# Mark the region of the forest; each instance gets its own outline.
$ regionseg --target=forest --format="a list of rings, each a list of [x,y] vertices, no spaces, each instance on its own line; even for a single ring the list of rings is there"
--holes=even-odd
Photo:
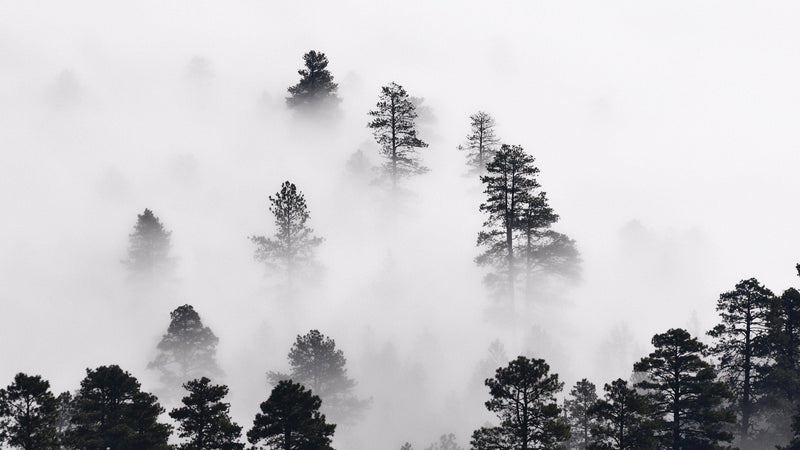
[[[586,8],[585,15],[565,7],[515,5],[486,12],[468,2],[459,21],[445,7],[414,5],[383,24],[358,17],[382,17],[381,6],[352,2],[353,15],[323,4],[309,17],[298,6],[183,4],[163,12],[156,4],[112,5],[87,0],[74,9],[55,4],[48,15],[31,6],[0,5],[0,75],[0,198],[7,216],[0,226],[0,346],[0,449],[530,450],[537,449],[800,449],[800,258],[793,240],[794,138],[790,124],[794,68],[780,43],[791,33],[792,7],[775,16],[742,8],[702,13],[719,35],[681,16],[679,7]],[[752,21],[765,35],[752,42],[727,25]],[[317,25],[306,35],[290,23],[310,18]],[[701,44],[677,39],[668,25],[682,28]],[[496,19],[483,40],[472,31],[489,19]],[[572,35],[579,23],[597,32],[593,38]],[[772,88],[763,87],[768,68],[776,69]],[[756,60],[751,71],[729,70]],[[437,20],[453,27],[428,29]],[[355,40],[366,29],[373,38]]]

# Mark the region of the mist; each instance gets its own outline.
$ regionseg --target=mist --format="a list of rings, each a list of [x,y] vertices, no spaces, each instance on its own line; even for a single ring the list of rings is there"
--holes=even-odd
[[[57,392],[76,390],[87,369],[114,362],[138,377],[146,390],[158,390],[158,375],[146,367],[175,307],[190,303],[219,338],[218,354],[235,420],[247,430],[260,403],[269,395],[266,372],[287,369],[286,355],[296,336],[318,328],[344,351],[359,397],[373,399],[361,422],[337,429],[334,444],[341,448],[398,448],[407,440],[421,449],[451,431],[464,446],[473,430],[492,418],[482,405],[488,395],[480,368],[493,341],[500,340],[509,359],[520,353],[545,359],[568,387],[583,377],[602,383],[629,376],[634,362],[650,351],[649,337],[670,327],[683,327],[700,338],[716,323],[715,300],[742,278],[756,277],[776,292],[796,284],[800,144],[797,134],[800,64],[800,6],[787,1],[757,6],[743,2],[600,3],[462,2],[161,2],[0,2],[0,267],[0,380],[11,380],[16,372],[41,373]],[[513,322],[499,322],[486,315],[492,301],[481,281],[485,271],[474,263],[483,189],[457,150],[469,130],[469,115],[481,109],[493,114],[501,142],[521,145],[536,158],[541,183],[560,219],[555,228],[575,239],[583,261],[581,279],[532,304]],[[419,153],[430,171],[405,183],[406,195],[396,204],[370,173],[357,177],[346,164],[359,148],[374,166],[381,162],[367,123],[381,87],[394,80],[430,108],[419,132],[430,146]],[[274,232],[267,199],[288,179],[305,193],[315,233],[325,239],[317,252],[323,275],[288,301],[254,257],[249,236]],[[150,207],[172,233],[175,275],[157,290],[130,284],[122,261],[136,216]],[[342,100],[334,121],[305,120],[286,108],[287,87],[297,82],[303,54],[312,48],[326,53]]]

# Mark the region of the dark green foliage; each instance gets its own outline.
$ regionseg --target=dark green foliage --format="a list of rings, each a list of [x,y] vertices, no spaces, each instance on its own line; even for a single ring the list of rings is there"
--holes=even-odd
[[[470,116],[470,124],[471,128],[470,133],[466,138],[466,144],[457,148],[467,152],[467,162],[473,173],[484,174],[486,170],[486,165],[493,160],[499,141],[495,134],[495,121],[491,115],[482,111],[480,111]]]
[[[637,393],[634,389],[628,388],[628,382],[622,379],[618,379],[609,384],[604,385],[604,398],[596,402],[587,412],[593,417],[594,422],[591,427],[591,442],[588,448],[594,450],[654,450],[656,446],[656,440],[653,435],[653,426],[648,417],[651,413],[647,398]]]
[[[683,329],[670,329],[665,333],[655,335],[651,341],[655,350],[634,365],[635,372],[644,372],[645,378],[636,384],[636,388],[645,390],[653,409],[653,417],[661,448],[680,449],[725,449],[725,443],[732,440],[732,435],[725,431],[725,427],[735,421],[734,413],[723,408],[723,403],[731,399],[730,391],[724,383],[717,381],[716,373],[710,364],[700,358],[707,347]]]
[[[426,450],[464,450],[459,446],[453,433],[441,435],[438,443],[435,443],[426,448]]]
[[[273,239],[262,236],[254,236],[250,238],[256,245],[255,259],[265,264],[269,269],[278,270],[286,274],[287,280],[290,286],[296,275],[316,268],[314,257],[314,250],[322,243],[323,238],[313,236],[313,229],[308,226],[307,222],[310,216],[304,196],[293,183],[287,181],[282,184],[280,191],[269,197],[270,204],[269,211],[274,215],[274,223],[277,231]]]
[[[576,383],[569,393],[569,398],[564,402],[571,434],[570,446],[575,449],[586,450],[590,442],[590,433],[593,423],[593,417],[589,414],[589,410],[597,400],[596,386],[587,379],[582,379]]]
[[[471,446],[475,449],[501,449],[512,448],[521,450],[562,448],[561,442],[569,437],[569,426],[561,419],[561,410],[555,401],[555,396],[563,387],[563,383],[558,382],[558,374],[549,374],[549,366],[541,359],[530,359],[520,356],[505,367],[498,368],[494,378],[487,379],[485,383],[489,387],[491,398],[486,404],[487,409],[497,414],[500,420],[500,427],[484,427],[475,431],[472,436]]]
[[[759,400],[764,396],[764,378],[769,364],[769,327],[768,319],[774,297],[773,293],[754,278],[739,282],[736,286],[735,290],[721,294],[716,307],[722,321],[707,334],[715,338],[715,344],[710,350],[718,362],[720,379],[726,383],[734,396],[738,419],[738,430],[739,444],[744,450],[752,447],[754,419],[758,413]]]
[[[325,412],[335,421],[347,423],[355,420],[368,402],[357,399],[352,393],[352,389],[356,386],[356,382],[347,376],[346,359],[342,351],[336,348],[335,341],[316,330],[312,330],[305,335],[298,335],[290,350],[288,358],[292,371],[287,375],[273,372],[269,374],[270,382],[275,383],[285,379],[290,379],[307,387],[322,399]]]
[[[217,375],[222,372],[217,365],[215,358],[218,339],[210,329],[204,326],[199,315],[189,304],[178,307],[170,313],[171,321],[166,334],[162,338],[157,347],[158,353],[155,359],[148,364],[148,368],[154,368],[160,371],[162,380],[167,388],[176,389],[189,380],[200,377]]]
[[[282,380],[273,389],[268,400],[260,405],[261,413],[256,414],[253,426],[247,434],[249,442],[254,445],[263,443],[268,449],[283,450],[331,450],[331,439],[337,425],[326,423],[324,415],[319,412],[321,404],[320,398],[300,384],[287,380]]]
[[[159,219],[149,209],[145,209],[143,213],[139,215],[133,231],[129,236],[128,256],[124,263],[134,276],[153,276],[159,274],[165,275],[168,270],[172,268],[173,260],[169,257],[171,232],[165,230]]]
[[[11,384],[4,389],[0,389],[0,435],[7,444],[14,448],[21,448],[27,450],[56,448],[59,438],[57,427],[58,415],[58,402],[50,390],[49,382],[38,376],[30,376],[23,373],[18,373]]]
[[[168,415],[178,422],[179,436],[186,441],[177,447],[182,450],[242,450],[245,444],[238,442],[242,428],[231,421],[229,414],[230,405],[221,401],[228,393],[228,387],[224,385],[213,385],[208,378],[204,377],[184,383],[184,387],[190,394],[182,399],[183,407],[173,409]]]
[[[418,137],[415,122],[417,115],[416,108],[403,87],[393,82],[381,88],[381,93],[375,110],[368,112],[374,119],[368,123],[379,146],[381,154],[387,160],[383,167],[383,171],[390,180],[395,190],[399,180],[410,175],[423,173],[428,170],[420,162],[416,154],[417,149],[429,146]]]
[[[167,442],[171,429],[170,425],[158,423],[158,416],[164,411],[154,395],[140,391],[140,383],[127,372],[115,365],[99,367],[95,370],[87,369],[87,375],[81,382],[81,386],[74,400],[75,413],[72,418],[72,427],[68,436],[69,443],[75,447],[87,450],[130,450],[151,449],[165,450],[169,449]]]
[[[340,101],[336,94],[338,87],[333,81],[333,77],[327,67],[329,63],[328,59],[324,53],[311,50],[303,56],[305,68],[298,71],[301,78],[297,85],[287,88],[291,96],[286,98],[287,105],[294,108],[302,108],[324,106],[334,106]]]

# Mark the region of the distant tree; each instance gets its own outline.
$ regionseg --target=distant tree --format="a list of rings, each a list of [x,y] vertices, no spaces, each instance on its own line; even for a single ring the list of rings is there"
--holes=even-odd
[[[751,278],[740,282],[736,285],[735,290],[721,294],[717,304],[717,310],[720,316],[720,323],[707,333],[715,339],[715,345],[710,349],[712,354],[718,361],[720,379],[726,383],[735,398],[738,421],[738,432],[739,444],[743,450],[753,447],[754,427],[754,418],[758,412],[758,406],[764,394],[764,380],[769,364],[769,316],[775,295],[755,279]]]
[[[542,359],[529,359],[521,355],[515,360],[510,362],[507,367],[498,368],[494,377],[485,381],[490,390],[491,399],[485,403],[488,410],[497,414],[500,420],[499,427],[483,427],[473,432],[471,444],[473,449],[480,450],[513,448],[518,450],[562,448],[561,442],[569,437],[569,426],[561,419],[561,411],[555,400],[555,396],[563,387],[563,383],[558,382],[558,374],[549,374],[549,366]]]
[[[171,429],[170,425],[159,423],[157,418],[164,411],[154,395],[140,391],[140,383],[131,375],[116,365],[98,367],[93,370],[89,369],[74,400],[75,407],[69,439],[70,444],[80,449],[91,450],[130,450],[141,449],[166,450],[170,448],[167,443]]]
[[[72,430],[72,417],[75,413],[75,408],[73,396],[70,392],[63,392],[56,398],[57,404],[57,418],[56,423],[57,433],[63,445],[66,444],[67,439],[66,438]],[[66,449],[71,448],[65,445],[61,446]]]
[[[282,380],[273,389],[268,399],[260,405],[261,413],[256,414],[253,426],[247,434],[248,439],[251,444],[256,445],[262,442],[270,449],[279,450],[332,450],[331,441],[336,425],[326,423],[325,416],[319,412],[321,401],[319,397],[314,395],[303,386],[290,380]]]
[[[314,251],[324,240],[313,235],[313,229],[308,226],[307,222],[310,216],[304,196],[293,183],[287,181],[282,184],[280,191],[269,197],[270,205],[269,210],[273,214],[277,231],[273,238],[268,238],[264,236],[255,236],[249,237],[256,246],[255,259],[263,263],[270,269],[276,269],[285,273],[290,287],[298,272],[315,268]]]
[[[0,389],[0,438],[0,444],[4,440],[13,448],[21,448],[27,450],[56,448],[59,441],[57,426],[58,414],[58,402],[50,390],[49,382],[38,376],[30,376],[19,372],[14,378],[14,382],[4,389]]]
[[[410,443],[407,442],[402,445],[400,450],[413,450],[413,448]]]
[[[297,71],[301,78],[297,84],[288,88],[291,96],[286,98],[288,106],[294,108],[303,108],[325,106],[334,106],[340,101],[336,94],[338,86],[333,80],[333,76],[327,68],[329,61],[324,53],[312,50],[303,55],[305,68]]]
[[[161,380],[168,389],[176,389],[189,380],[200,377],[218,375],[221,371],[215,360],[217,344],[219,340],[209,328],[203,325],[201,318],[191,305],[186,304],[177,308],[170,313],[171,321],[167,331],[163,336],[157,347],[158,352],[156,358],[148,364],[148,368],[157,369],[161,374]]]
[[[312,330],[304,335],[298,335],[290,350],[288,357],[291,368],[290,374],[271,372],[267,375],[271,382],[275,384],[282,380],[289,379],[304,385],[321,398],[323,402],[323,410],[334,420],[346,423],[353,421],[366,406],[367,402],[356,398],[352,392],[357,382],[347,376],[346,359],[342,351],[336,348],[335,341],[316,330]]]
[[[467,152],[467,162],[474,173],[483,174],[486,172],[486,165],[493,160],[499,141],[495,133],[495,121],[491,115],[482,111],[480,111],[470,116],[470,133],[467,135],[465,144],[458,147],[459,150]]]
[[[650,407],[646,397],[638,394],[635,390],[628,387],[628,382],[622,379],[618,379],[609,384],[604,385],[604,398],[596,402],[589,408],[588,413],[595,420],[590,429],[592,442],[587,447],[592,450],[656,450],[656,441],[653,435],[652,423],[649,419]]]
[[[416,109],[404,88],[393,82],[382,88],[376,108],[368,113],[374,119],[368,123],[380,148],[381,154],[387,160],[383,167],[383,171],[392,183],[393,190],[397,190],[398,180],[409,175],[425,173],[427,169],[420,162],[416,154],[417,149],[429,146],[418,137],[415,122],[417,115]]]
[[[183,407],[173,409],[168,415],[178,422],[179,436],[186,441],[177,447],[181,450],[244,450],[244,444],[239,442],[242,428],[233,422],[230,417],[230,405],[221,401],[228,393],[228,387],[224,385],[213,385],[208,378],[204,377],[184,383],[184,387],[190,394],[182,399]]]
[[[435,443],[427,447],[426,450],[463,450],[463,448],[458,445],[455,435],[452,433],[441,435],[438,443]]]
[[[571,434],[570,444],[573,449],[586,450],[591,442],[590,437],[590,432],[594,422],[593,417],[589,413],[590,408],[594,405],[597,400],[596,386],[587,379],[582,379],[576,383],[569,393],[569,397],[565,402],[565,407],[570,428]]]
[[[171,232],[166,230],[150,209],[145,209],[143,213],[139,215],[133,231],[129,236],[128,258],[123,262],[134,276],[149,276],[162,275],[172,268],[173,260],[169,257]]]
[[[725,384],[716,380],[717,376],[712,366],[700,357],[707,347],[683,329],[671,329],[664,333],[655,335],[651,341],[655,350],[634,365],[634,371],[645,373],[645,379],[635,384],[636,388],[645,390],[652,406],[661,448],[674,449],[723,449],[733,436],[723,428],[736,421],[732,412],[723,408],[723,404],[731,398],[730,392]]]

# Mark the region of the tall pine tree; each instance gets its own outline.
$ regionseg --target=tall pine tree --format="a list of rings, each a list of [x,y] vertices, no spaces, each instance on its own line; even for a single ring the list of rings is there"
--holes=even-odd
[[[470,133],[467,135],[465,144],[458,147],[459,150],[467,152],[467,163],[471,168],[473,173],[484,174],[486,170],[486,165],[493,159],[496,152],[499,141],[495,133],[495,121],[491,115],[483,111],[480,111],[470,116]]]
[[[230,405],[221,401],[228,393],[228,387],[224,385],[213,385],[208,378],[203,377],[185,383],[184,388],[190,393],[182,399],[183,406],[172,410],[169,415],[178,422],[178,435],[185,440],[177,448],[181,450],[244,450],[244,444],[239,442],[242,428],[230,420]]]
[[[145,209],[143,213],[139,215],[133,231],[129,236],[128,256],[123,262],[134,277],[151,277],[168,275],[173,266],[173,260],[169,255],[171,243],[170,242],[171,232],[166,230],[160,221],[150,209]]]
[[[565,403],[565,407],[570,428],[571,433],[570,444],[571,448],[579,450],[586,450],[591,442],[590,433],[594,420],[588,412],[597,400],[596,386],[587,379],[582,379],[576,383],[569,393],[569,397]]]

